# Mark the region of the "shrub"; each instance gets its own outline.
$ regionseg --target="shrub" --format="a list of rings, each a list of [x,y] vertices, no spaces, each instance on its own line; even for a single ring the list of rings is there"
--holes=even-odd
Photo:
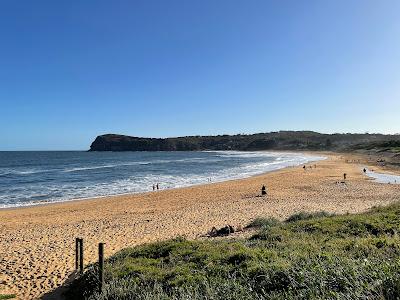
[[[17,296],[14,294],[0,294],[0,300],[11,299],[13,299]]]
[[[301,212],[291,215],[288,219],[287,217],[286,222],[293,222],[301,220],[306,220],[325,217],[330,217],[334,215],[334,214],[323,211],[320,212]]]
[[[245,227],[248,228],[256,228],[267,227],[271,227],[275,226],[280,223],[277,219],[269,217],[267,218],[257,218]]]

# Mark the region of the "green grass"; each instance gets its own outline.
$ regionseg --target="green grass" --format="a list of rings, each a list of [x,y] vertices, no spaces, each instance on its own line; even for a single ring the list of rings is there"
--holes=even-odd
[[[293,222],[303,220],[314,219],[318,218],[325,217],[333,216],[333,214],[323,211],[319,211],[321,212],[301,212],[294,214],[287,219],[286,222]]]
[[[314,214],[298,214],[283,222],[268,218],[255,219],[249,226],[257,229],[256,233],[248,239],[224,240],[188,241],[182,238],[125,249],[107,260],[105,270],[105,288],[101,294],[96,292],[96,265],[91,266],[84,276],[74,282],[67,295],[69,299],[252,299],[400,299],[400,204],[383,208],[375,208],[365,214],[332,216],[324,213]]]
[[[15,294],[11,294],[3,295],[5,294],[0,294],[0,300],[11,299],[15,298],[16,296]]]
[[[269,227],[276,226],[279,222],[277,219],[268,217],[269,218],[257,218],[245,227],[248,228],[256,228]]]

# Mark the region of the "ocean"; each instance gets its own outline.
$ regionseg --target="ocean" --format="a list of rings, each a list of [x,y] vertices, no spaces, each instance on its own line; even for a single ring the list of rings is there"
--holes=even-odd
[[[323,157],[291,153],[263,152],[213,151],[187,152],[94,152],[72,151],[34,151],[30,152],[0,152],[0,208],[5,208],[65,201],[79,199],[121,194],[147,192],[153,190],[153,184],[159,184],[160,189],[168,189],[248,177],[270,171],[290,166],[296,166],[309,162],[323,159]]]

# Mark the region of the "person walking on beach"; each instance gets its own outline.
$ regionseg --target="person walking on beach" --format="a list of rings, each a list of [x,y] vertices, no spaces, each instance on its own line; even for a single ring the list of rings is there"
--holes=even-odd
[[[155,191],[155,184],[153,184],[152,189],[153,187],[153,191]]]
[[[264,184],[261,189],[261,194],[262,196],[266,196],[267,194],[266,188]]]
[[[304,164],[303,169],[306,170],[306,166]]]
[[[159,183],[156,184],[156,189],[159,190]]]
[[[363,172],[366,173],[366,168],[365,169],[364,167]]]
[[[347,176],[347,174],[345,172],[343,175],[343,179],[346,180]]]

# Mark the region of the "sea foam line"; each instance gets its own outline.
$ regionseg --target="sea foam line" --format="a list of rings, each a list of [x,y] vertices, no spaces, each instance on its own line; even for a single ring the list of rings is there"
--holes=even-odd
[[[10,203],[2,196],[4,203],[0,208],[6,208],[36,205],[97,198],[112,196],[134,194],[148,192],[154,182],[160,182],[162,189],[180,188],[210,183],[206,180],[211,177],[213,182],[220,182],[245,178],[280,169],[287,167],[296,166],[310,162],[326,159],[326,157],[293,154],[289,153],[273,153],[274,156],[281,157],[285,160],[266,162],[262,162],[254,163],[239,167],[227,168],[214,173],[191,176],[191,177],[175,175],[160,175],[144,176],[141,178],[128,178],[94,185],[90,187],[68,187],[64,190],[75,192],[69,193],[63,197],[43,200],[31,201],[15,203]],[[233,155],[238,156],[243,155],[247,155],[250,153],[237,152],[233,152],[227,155]],[[272,156],[271,153],[253,153],[260,155]]]

